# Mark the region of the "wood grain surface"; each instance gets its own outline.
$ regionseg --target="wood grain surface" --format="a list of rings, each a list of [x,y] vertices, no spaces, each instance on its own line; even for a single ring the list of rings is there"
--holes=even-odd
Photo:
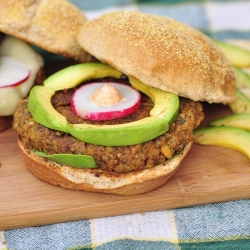
[[[146,194],[136,196],[124,197],[114,195],[91,193],[81,191],[67,190],[60,187],[54,186],[39,180],[28,171],[25,166],[19,149],[17,143],[16,135],[14,129],[9,129],[0,134],[0,196],[1,200],[0,213],[0,230],[11,229],[15,228],[50,224],[54,223],[85,219],[119,215],[191,206],[245,198],[250,198],[250,163],[249,159],[238,152],[228,149],[219,147],[194,145],[175,175],[162,187],[156,190]],[[230,113],[229,109],[221,105],[204,104],[206,119],[201,126],[205,126],[209,120],[225,115]]]

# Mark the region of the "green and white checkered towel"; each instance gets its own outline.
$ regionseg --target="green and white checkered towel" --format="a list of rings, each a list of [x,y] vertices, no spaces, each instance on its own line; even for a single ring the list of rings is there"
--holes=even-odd
[[[170,250],[185,249],[208,249],[215,250],[217,249],[238,250],[250,249],[250,200],[236,201],[177,209],[120,216],[94,219],[63,223],[46,226],[34,227],[10,230],[5,230],[2,241],[6,241],[7,249],[34,250],[90,249],[103,250],[140,250],[147,249],[158,250],[165,249]]]
[[[40,250],[85,249],[111,250],[119,249],[123,250],[150,249],[228,249],[250,249],[250,199],[184,208],[128,215],[70,222],[44,226],[8,230],[0,232],[0,250],[6,249],[17,250]],[[89,1],[71,0],[74,4],[81,8],[90,19],[106,12],[123,9],[136,9],[148,13],[158,14],[171,17],[201,30],[213,38],[220,39],[250,39],[250,1],[217,0],[212,1],[206,0],[202,1],[194,0],[190,1],[180,0],[140,0],[136,1],[128,0],[93,0]]]
[[[201,30],[212,37],[219,39],[250,39],[250,1],[248,0],[243,1],[237,0],[139,0],[135,1],[131,0],[107,0],[103,1],[97,0],[92,0],[90,5],[89,1],[71,0],[74,4],[83,9],[88,18],[90,19],[106,12],[124,9],[133,9],[148,13],[156,14],[166,16],[180,21]]]

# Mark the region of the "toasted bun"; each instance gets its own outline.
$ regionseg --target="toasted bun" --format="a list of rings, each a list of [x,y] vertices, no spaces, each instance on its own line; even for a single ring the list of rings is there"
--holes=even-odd
[[[230,64],[226,58],[212,41],[212,40],[197,30],[171,19],[165,17],[148,14],[144,14],[136,11],[119,11],[105,14],[86,23],[80,30],[78,37],[78,41],[85,50],[100,60],[110,65],[126,74],[135,78],[148,85],[167,91],[198,101],[218,102],[227,103],[232,102],[234,98],[235,86],[235,78],[233,70]]]
[[[73,168],[55,163],[37,155],[23,146],[20,140],[19,142],[19,147],[21,148],[27,168],[36,176],[40,179],[55,185],[59,185],[64,188],[88,191],[93,192],[98,192],[123,195],[135,195],[148,192],[160,187],[175,173],[183,159],[187,154],[191,147],[191,141],[186,147],[182,153],[177,155],[171,160],[163,164],[150,169],[134,172],[123,174],[116,174],[98,171],[98,170],[83,169]]]
[[[36,45],[48,51],[67,57],[74,59],[81,62],[87,61],[90,57],[79,45],[76,40],[76,35],[79,29],[87,20],[83,13],[73,5],[64,0],[43,0],[39,1],[31,0],[24,0],[20,1],[12,0],[0,0],[0,8],[1,12],[0,19],[0,31],[17,37],[21,39]]]
[[[0,133],[12,126],[13,116],[11,115],[9,116],[0,116]]]

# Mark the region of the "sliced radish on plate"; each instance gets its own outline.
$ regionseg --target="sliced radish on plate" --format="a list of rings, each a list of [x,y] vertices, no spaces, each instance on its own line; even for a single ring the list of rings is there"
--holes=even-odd
[[[128,85],[120,83],[110,82],[103,83],[92,83],[86,84],[76,90],[72,98],[71,105],[73,112],[77,115],[85,119],[90,120],[110,120],[124,117],[134,112],[139,108],[141,101],[141,96],[139,91]]]
[[[14,58],[10,56],[4,55],[1,56],[0,73],[0,88],[9,87],[14,87],[24,82],[29,78],[30,74],[30,70],[23,64]]]

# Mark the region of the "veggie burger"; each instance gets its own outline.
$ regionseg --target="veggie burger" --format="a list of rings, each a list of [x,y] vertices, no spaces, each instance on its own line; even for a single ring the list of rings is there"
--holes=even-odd
[[[197,30],[169,18],[133,11],[119,11],[103,15],[85,23],[78,32],[78,42],[84,50],[96,58],[95,62],[82,63],[65,68],[47,78],[42,86],[33,87],[28,98],[20,102],[14,115],[14,128],[17,132],[19,145],[23,153],[25,162],[29,170],[42,180],[65,188],[123,195],[132,195],[141,194],[159,188],[173,175],[190,149],[193,139],[193,129],[197,127],[204,118],[201,101],[226,104],[234,101],[235,77],[229,62],[209,38]]]
[[[12,116],[19,100],[27,96],[32,86],[36,83],[42,83],[44,61],[42,57],[29,43],[34,44],[47,51],[81,62],[85,62],[90,57],[88,53],[83,50],[76,40],[76,35],[79,29],[87,20],[83,13],[73,5],[66,1],[57,0],[53,1],[44,0],[40,1],[34,1],[26,0],[18,1],[10,0],[8,1],[0,0],[0,7],[1,11],[0,20],[0,132],[11,126],[12,120]]]

